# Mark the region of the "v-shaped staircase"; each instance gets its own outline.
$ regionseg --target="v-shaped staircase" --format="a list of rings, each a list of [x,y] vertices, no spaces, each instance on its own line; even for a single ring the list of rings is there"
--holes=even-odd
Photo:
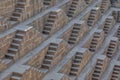
[[[77,40],[78,35],[79,37],[80,26],[79,25],[75,25],[73,28],[69,38],[68,41],[69,44],[75,44]]]
[[[116,51],[118,46],[118,41],[116,37],[116,40],[111,40],[107,49],[107,50],[106,54],[108,58],[112,58],[114,55]]]
[[[100,8],[102,14],[103,13],[110,7],[110,0],[102,0]]]
[[[48,70],[52,67],[52,63],[56,54],[57,49],[58,45],[59,44],[54,43],[50,43],[48,50],[44,58],[43,62],[41,66],[42,69],[47,69]]]
[[[108,33],[112,28],[114,24],[114,22],[113,17],[108,17],[107,19],[106,17],[105,23],[103,29],[103,30],[105,34],[109,34]]]
[[[55,12],[51,12],[49,15],[44,27],[42,33],[48,35],[50,34],[52,30],[55,23],[57,17],[57,13]]]
[[[71,68],[69,75],[72,76],[77,76],[79,73],[80,65],[83,55],[82,53],[77,52],[74,59],[73,60]]]
[[[119,40],[120,42],[120,25],[119,28],[117,30],[116,36]]]
[[[14,72],[13,71],[11,78],[10,76],[10,80],[21,80],[22,76],[22,74]]]
[[[118,11],[117,22],[120,22],[120,11]]]
[[[100,33],[96,32],[93,34],[93,37],[91,41],[89,49],[91,52],[95,52],[98,44],[100,40],[100,36],[101,38]]]
[[[98,19],[100,15],[98,15],[98,9],[100,8],[96,7],[95,8],[91,10],[89,15],[88,18],[87,22],[88,26],[92,26],[96,23],[97,19],[97,17]]]
[[[79,0],[72,0],[72,2],[67,13],[67,16],[71,18],[74,17],[77,6],[79,2]]]
[[[102,74],[102,67],[104,63],[103,64],[103,60],[97,60],[94,70],[94,72],[92,74],[92,80],[99,80],[99,79]]]
[[[119,77],[120,73],[120,66],[119,65],[115,65],[112,72],[110,80],[119,80],[120,79],[120,75]]]
[[[16,23],[20,21],[21,19],[21,17],[23,14],[26,3],[26,0],[17,0],[15,5],[15,9],[11,17],[10,16],[10,21],[14,23]]]
[[[17,31],[14,38],[13,39],[12,44],[11,42],[10,46],[8,50],[8,52],[9,53],[5,54],[5,58],[10,59],[15,59],[17,55],[18,49],[19,51],[20,44],[24,36],[24,31],[19,31],[21,30]]]

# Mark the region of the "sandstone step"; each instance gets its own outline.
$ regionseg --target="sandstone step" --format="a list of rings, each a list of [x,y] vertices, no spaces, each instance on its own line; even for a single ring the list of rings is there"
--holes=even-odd
[[[71,67],[71,71],[78,71],[79,69],[79,67]]]
[[[12,59],[14,59],[15,55],[16,54],[8,53],[6,55],[5,53],[5,58]]]
[[[13,43],[19,44],[19,43],[23,40],[18,38],[13,38]]]
[[[50,31],[48,30],[43,30],[43,33],[46,34],[50,34]]]
[[[53,50],[48,50],[47,53],[49,54],[53,54],[57,51]]]
[[[47,64],[51,64],[52,60],[48,59],[44,59],[43,63]]]
[[[43,63],[41,67],[41,68],[45,69],[49,69],[50,68],[50,64],[45,64]]]
[[[19,50],[14,48],[10,48],[9,47],[8,52],[12,52],[10,51],[14,52],[17,52]]]
[[[80,65],[80,63],[74,63],[73,61],[72,66],[73,67],[79,67]]]
[[[70,72],[70,74],[68,75],[77,76],[77,73],[75,72]]]
[[[47,55],[49,54],[45,55],[45,59],[49,59],[52,60],[54,56],[55,55]]]
[[[11,46],[17,47],[17,49],[20,45],[21,44],[13,43],[12,41]]]

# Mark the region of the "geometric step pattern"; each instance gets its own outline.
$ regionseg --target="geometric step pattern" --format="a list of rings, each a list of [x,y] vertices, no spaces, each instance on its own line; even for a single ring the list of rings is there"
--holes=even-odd
[[[101,13],[103,14],[110,6],[110,0],[102,0],[100,8]]]
[[[87,25],[90,26],[94,26],[98,19],[99,19],[100,15],[100,8],[98,7],[94,7],[90,12],[90,13],[87,20]]]
[[[118,11],[114,11],[112,12],[112,16],[115,18],[116,22],[120,22],[120,10]]]
[[[77,77],[80,73],[89,60],[91,56],[91,55],[90,51],[86,48],[80,48],[76,53],[72,61],[72,64],[70,69],[69,76],[70,76],[72,80],[74,80],[76,78],[77,78]],[[74,79],[73,79],[73,78],[74,78]]]
[[[114,65],[114,68],[113,69],[109,80],[119,80],[120,78],[120,65]]]
[[[15,9],[14,12],[13,12],[11,17],[10,18],[10,22],[12,22],[14,24],[20,21],[25,8],[26,2],[26,0],[17,0],[15,5]]]
[[[120,42],[120,26],[119,26],[116,33],[116,36],[119,40]]]
[[[108,16],[110,17],[107,17],[104,23],[103,30],[105,33],[106,34],[108,34],[112,28],[115,23],[115,21],[113,17],[112,16]]]
[[[24,36],[24,31],[18,30],[17,30],[15,35],[11,43],[9,48],[8,49],[7,55],[6,53],[4,58],[7,59],[13,59],[11,60],[17,59],[18,55],[18,52],[19,48]]]
[[[70,5],[67,10],[67,15],[69,19],[71,19],[77,16],[86,6],[86,4],[84,0],[71,0],[70,3],[71,1]]]
[[[108,63],[108,58],[106,56],[102,55],[100,55],[97,60],[95,66],[92,71],[91,78],[90,80],[100,80],[101,77],[107,67]]]
[[[87,24],[86,26],[84,21],[80,21],[82,22],[78,22],[74,23],[73,28],[70,34],[68,41],[69,44],[75,44],[79,41],[81,37],[84,37],[82,36],[86,33],[87,29]]]
[[[78,76],[78,73],[81,62],[83,55],[83,54],[78,52],[75,54],[75,58],[73,59],[71,69],[69,75],[72,76]]]
[[[117,50],[119,41],[117,37],[112,37],[107,48],[105,53],[108,58],[112,58],[115,54]]]
[[[50,43],[49,47],[45,56],[43,62],[41,66],[42,69],[46,69],[49,70],[51,68],[54,57],[55,57],[58,46],[58,44],[54,43]]]
[[[44,26],[42,30],[42,33],[46,35],[50,35],[54,33],[64,26],[67,22],[68,20],[68,18],[62,9],[54,9],[56,10],[52,10],[51,13],[50,11],[45,20]]]
[[[96,32],[94,32],[92,39],[90,42],[89,50],[92,52],[95,52],[100,46],[104,38],[104,34],[103,30],[98,30],[100,29],[96,30]]]
[[[57,12],[50,12],[47,20],[45,23],[45,25],[43,29],[42,33],[48,35],[51,33],[53,26],[54,25],[56,20],[57,20]]]
[[[72,2],[68,10],[67,15],[69,18],[75,17],[74,16],[79,2],[79,0],[72,0]]]

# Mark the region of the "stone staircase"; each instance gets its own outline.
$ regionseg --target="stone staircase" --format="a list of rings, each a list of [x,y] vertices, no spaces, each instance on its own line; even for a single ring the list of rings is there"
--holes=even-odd
[[[102,42],[103,40],[102,36],[103,38],[104,34],[101,34],[102,30],[101,29],[99,33],[99,29],[98,31],[94,32],[92,39],[90,43],[89,49],[91,52],[95,52]]]
[[[89,74],[87,76],[86,74],[87,80],[101,80],[102,76],[107,68],[108,66],[109,59],[104,55],[100,55],[96,56],[96,61],[95,59],[94,64],[91,64],[95,66],[93,67],[92,68]]]
[[[77,40],[78,35],[79,37],[80,25],[76,25],[78,24],[74,25],[73,29],[72,30],[71,34],[68,40],[68,43],[71,44],[75,44]]]
[[[16,33],[10,45],[10,47],[9,47],[7,52],[4,57],[0,60],[0,64],[4,66],[2,67],[5,68],[11,65],[14,61],[18,59],[19,55],[18,53],[20,45],[23,39],[24,33],[24,31],[19,30],[17,31],[16,32]]]
[[[100,8],[101,13],[103,14],[110,6],[110,0],[102,0]]]
[[[106,52],[106,56],[109,58],[112,58],[115,54],[118,47],[118,38],[114,37],[113,37],[109,44]]]
[[[72,0],[72,2],[68,10],[67,15],[69,18],[73,18],[75,14],[76,9],[79,2],[79,0]]]
[[[44,58],[43,62],[41,66],[42,69],[47,69],[48,70],[52,67],[52,63],[54,58],[56,54],[56,49],[57,51],[58,44],[54,43],[50,43],[48,50]]]
[[[24,31],[22,31],[18,30],[15,35],[15,37],[14,37],[12,42],[11,43],[9,48],[7,54],[5,54],[5,58],[8,59],[13,59],[13,60],[17,58],[18,54],[17,54],[21,43],[24,36]]]
[[[44,27],[42,33],[48,35],[51,33],[53,26],[55,23],[57,17],[57,13],[55,12],[51,12],[49,15]]]
[[[14,24],[18,22],[21,21],[22,14],[23,14],[26,3],[26,1],[24,0],[17,0],[15,5],[15,9],[11,17],[10,16],[10,21],[13,25]]]
[[[119,80],[120,78],[119,74],[120,76],[120,66],[118,65],[114,65],[113,72],[112,70],[111,78],[108,80]]]
[[[120,11],[118,11],[117,23],[118,22],[120,22]]]
[[[107,34],[109,33],[115,23],[114,18],[112,16],[108,16],[110,17],[106,18],[103,28],[104,33]]]
[[[119,40],[120,42],[120,25],[117,30],[116,36]]]
[[[92,79],[90,80],[99,80],[101,75],[102,75],[102,69],[104,62],[103,64],[103,60],[97,60],[94,70],[92,74]]]
[[[99,14],[99,9],[100,8],[96,7],[91,10],[87,20],[87,25],[90,26],[94,26],[100,15],[99,16],[100,12]]]
[[[77,52],[74,59],[73,60],[71,68],[69,75],[72,76],[78,76],[79,74],[79,69],[80,65],[83,55],[82,53]]]
[[[10,76],[10,80],[21,80],[22,76],[22,74],[15,72],[13,72],[11,78]]]

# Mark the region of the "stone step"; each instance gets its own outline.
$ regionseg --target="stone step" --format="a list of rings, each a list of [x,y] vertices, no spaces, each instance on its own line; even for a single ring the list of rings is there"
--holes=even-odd
[[[8,52],[12,52],[10,51],[14,52],[17,52],[19,50],[14,48],[10,48],[9,47]]]
[[[49,48],[49,50],[53,50],[56,51],[57,50],[57,46],[54,46],[50,45]]]
[[[6,55],[5,53],[5,58],[12,59],[14,59],[15,55],[16,54],[8,53]]]
[[[18,38],[13,38],[13,41],[11,42],[18,44],[23,40]]]
[[[71,71],[78,71],[79,69],[79,67],[71,67]]]
[[[54,57],[54,55],[47,55],[49,54],[45,55],[45,59],[49,59],[52,60]]]
[[[80,63],[81,62],[81,58],[76,58],[72,61],[74,61],[74,63]]]
[[[23,34],[17,33],[16,36],[24,37],[23,36],[25,35]]]
[[[55,54],[56,51],[54,50],[48,50],[47,53],[50,54]]]
[[[19,47],[21,45],[16,43],[11,43],[12,47],[13,46]]]
[[[76,41],[70,40],[67,42],[70,44],[75,44]]]
[[[50,30],[43,30],[43,34],[50,34]]]
[[[51,64],[52,62],[52,60],[48,59],[44,59],[43,63],[47,64]]]
[[[45,69],[49,69],[50,68],[50,64],[42,64],[41,68]]]
[[[72,71],[68,74],[72,76],[77,76],[77,73]]]
[[[73,67],[79,67],[80,65],[80,63],[74,63],[73,61],[72,66]]]

